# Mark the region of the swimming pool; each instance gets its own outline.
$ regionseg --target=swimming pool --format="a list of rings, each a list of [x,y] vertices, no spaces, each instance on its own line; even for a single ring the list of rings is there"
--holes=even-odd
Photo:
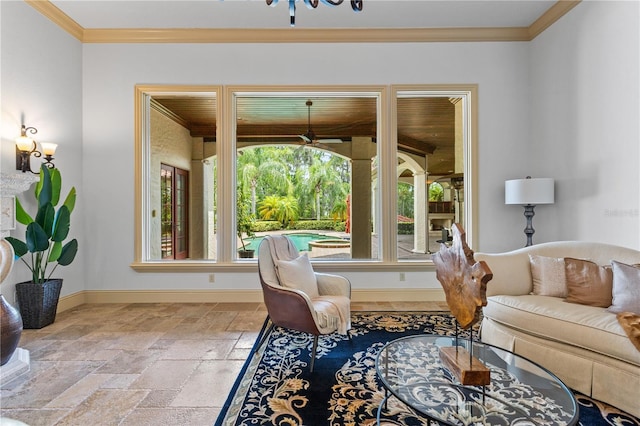
[[[316,233],[290,233],[288,234],[283,234],[290,238],[294,243],[298,251],[310,251],[309,243],[313,241],[329,239],[335,240],[337,238],[334,237]],[[260,243],[264,237],[260,236],[258,237],[246,238],[244,239],[247,249],[252,250],[257,250]]]

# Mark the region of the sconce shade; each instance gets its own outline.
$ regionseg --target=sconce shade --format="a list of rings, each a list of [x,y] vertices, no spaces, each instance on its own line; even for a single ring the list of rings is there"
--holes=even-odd
[[[521,179],[509,180],[505,182],[505,204],[535,205],[544,204],[554,204],[554,179],[550,178],[527,178]]]
[[[55,153],[57,146],[57,144],[51,143],[41,143],[42,149],[42,153],[46,156],[53,156]]]
[[[31,152],[34,148],[34,143],[33,139],[27,136],[20,136],[16,138],[16,145],[18,149],[17,150]]]

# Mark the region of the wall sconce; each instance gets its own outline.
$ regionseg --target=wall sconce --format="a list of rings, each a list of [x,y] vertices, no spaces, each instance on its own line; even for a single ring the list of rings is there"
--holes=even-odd
[[[532,246],[532,237],[535,231],[532,225],[532,219],[534,215],[534,209],[537,204],[554,204],[554,180],[550,178],[532,178],[528,176],[524,179],[509,180],[505,182],[505,204],[519,204],[524,206],[524,215],[527,221],[526,227],[524,231],[527,238],[526,246]]]
[[[41,143],[42,148],[42,152],[38,151],[36,142],[30,137],[26,133],[37,134],[37,129],[33,127],[27,127],[22,124],[21,131],[21,135],[16,138],[16,170],[20,170],[24,173],[28,171],[35,174],[40,174],[31,170],[30,161],[31,156],[40,157],[44,154],[44,164],[50,168],[54,168],[56,166],[52,163],[57,145],[58,144],[48,143]]]

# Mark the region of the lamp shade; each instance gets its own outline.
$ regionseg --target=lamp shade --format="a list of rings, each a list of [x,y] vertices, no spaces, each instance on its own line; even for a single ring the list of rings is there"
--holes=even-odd
[[[18,149],[19,150],[28,152],[33,150],[34,148],[34,142],[32,138],[23,135],[16,138],[15,142]]]
[[[509,180],[505,182],[505,204],[535,205],[542,204],[554,204],[554,179],[548,178],[527,178],[521,179]]]
[[[53,143],[41,143],[42,149],[43,154],[52,156],[54,155],[57,148],[57,144]]]

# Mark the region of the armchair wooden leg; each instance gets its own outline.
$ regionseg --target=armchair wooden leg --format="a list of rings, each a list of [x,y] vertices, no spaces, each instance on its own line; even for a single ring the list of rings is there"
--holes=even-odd
[[[315,335],[314,338],[312,350],[310,365],[310,372],[313,372],[313,369],[316,355],[318,340],[318,335]]]
[[[269,325],[267,329],[262,336],[260,341],[255,350],[254,353],[257,353],[260,348],[262,345],[267,339],[271,332],[274,327],[274,323],[269,319],[268,318]]]

